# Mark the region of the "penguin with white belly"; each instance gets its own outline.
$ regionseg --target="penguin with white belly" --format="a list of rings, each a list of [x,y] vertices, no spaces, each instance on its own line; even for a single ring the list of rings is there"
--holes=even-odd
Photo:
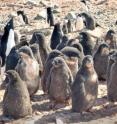
[[[9,22],[7,24],[4,29],[4,33],[1,39],[0,50],[0,55],[2,59],[2,66],[6,65],[5,64],[6,58],[9,54],[11,50],[15,45],[14,30],[13,22],[13,18],[11,18]]]

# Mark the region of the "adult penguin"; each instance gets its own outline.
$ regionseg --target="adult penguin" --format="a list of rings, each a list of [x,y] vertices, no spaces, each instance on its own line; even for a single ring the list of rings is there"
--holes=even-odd
[[[13,18],[11,18],[9,22],[7,24],[4,29],[4,33],[1,39],[0,51],[0,55],[2,59],[2,66],[6,65],[5,64],[6,58],[9,54],[11,50],[15,45],[14,30],[13,22]]]
[[[24,24],[29,24],[28,19],[28,18],[24,12],[24,11],[19,10],[18,12],[17,10],[17,14],[18,16],[21,15],[23,19],[23,21],[26,23]]]
[[[17,64],[20,57],[20,54],[19,56],[18,52],[15,47],[13,47],[10,52],[6,59],[6,66],[5,71],[12,70],[14,70]]]
[[[53,14],[52,7],[47,7],[47,22],[51,25],[49,26],[54,26],[54,22],[55,24],[54,19],[54,15]]]
[[[96,23],[93,17],[88,13],[82,12],[84,13],[79,14],[84,18],[84,24],[85,22],[86,29],[94,30],[96,26]]]
[[[57,45],[61,42],[63,34],[62,31],[60,24],[61,23],[56,23],[54,27],[53,32],[51,38],[51,44],[50,45],[51,49],[56,49]]]
[[[83,47],[84,55],[92,55],[93,53],[94,47],[95,49],[95,45],[94,41],[92,41],[90,34],[89,34],[86,32],[82,32],[79,34],[80,38],[80,42]]]
[[[68,23],[64,22],[62,28],[62,30],[64,34],[68,34],[68,29],[67,24]]]
[[[67,23],[68,33],[71,33],[73,30],[72,24],[72,20],[69,19]]]
[[[62,42],[57,45],[56,49],[60,50],[64,48],[66,45],[67,47],[68,41],[69,41],[68,36],[64,35],[62,38]]]

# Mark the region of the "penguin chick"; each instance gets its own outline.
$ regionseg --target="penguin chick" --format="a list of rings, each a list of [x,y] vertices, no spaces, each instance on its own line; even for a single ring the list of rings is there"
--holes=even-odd
[[[31,102],[30,99],[29,95],[25,82],[23,82],[17,72],[13,70],[9,70],[7,73],[7,74],[9,81],[8,86],[5,92],[3,100],[3,115],[8,116],[6,117],[11,117],[15,119],[18,119],[32,114]]]

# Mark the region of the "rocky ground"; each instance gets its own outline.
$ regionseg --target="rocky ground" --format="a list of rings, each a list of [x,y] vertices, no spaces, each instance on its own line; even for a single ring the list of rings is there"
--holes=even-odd
[[[2,100],[4,92],[4,90],[0,90],[0,124],[8,123],[11,124],[42,124],[53,123],[62,124],[63,122],[69,124],[74,123],[85,124],[104,124],[102,123],[109,124],[117,124],[117,108],[116,104],[114,105],[109,105],[107,99],[107,95],[106,82],[100,82],[99,87],[98,99],[97,100],[94,107],[93,106],[92,112],[81,115],[77,113],[72,113],[71,110],[71,106],[67,106],[67,107],[56,110],[53,110],[49,108],[50,103],[47,96],[42,94],[44,93],[43,92],[39,90],[37,94],[34,97],[32,103],[33,113],[32,117],[28,117],[18,120],[9,120],[8,118],[4,118],[2,115]],[[79,2],[79,0],[61,0],[60,2],[56,0],[34,0],[32,1],[37,1],[32,3],[27,0],[0,0],[0,31],[3,32],[3,28],[7,21],[8,20],[8,16],[15,13],[16,11],[21,9],[25,11],[25,12],[29,18],[30,25],[23,26],[19,26],[16,24],[15,30],[19,30],[21,34],[26,33],[29,37],[28,36],[29,40],[32,34],[35,30],[39,30],[43,31],[46,27],[46,32],[48,29],[47,36],[46,34],[48,43],[52,29],[47,28],[49,27],[44,20],[44,19],[39,20],[41,19],[34,20],[34,19],[41,11],[45,11],[46,6],[51,4],[52,6],[56,3],[60,5],[60,12],[55,16],[57,17],[61,17],[61,21],[65,15],[71,10],[76,12],[79,13],[84,10],[84,5]],[[88,2],[89,11],[96,19],[97,21],[103,28],[107,30],[112,28],[113,29],[117,32],[117,25],[115,24],[117,19],[117,1],[115,0],[90,0],[89,4]]]

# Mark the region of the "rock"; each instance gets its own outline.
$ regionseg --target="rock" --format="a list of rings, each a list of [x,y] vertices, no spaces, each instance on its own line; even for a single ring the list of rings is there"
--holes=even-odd
[[[60,8],[59,7],[58,3],[57,5],[56,3],[53,8],[56,9]]]
[[[47,15],[45,10],[43,10],[38,14],[37,15],[34,19],[35,20],[46,20]]]
[[[61,12],[61,9],[59,8],[57,9],[53,9],[53,13],[56,13],[54,14],[59,13]]]
[[[34,5],[38,5],[40,0],[26,0],[26,3],[24,4]]]
[[[41,0],[40,3],[42,5],[45,7],[49,6],[47,5],[49,4],[45,1]]]
[[[61,9],[58,4],[54,4],[53,9],[53,13],[56,13],[54,14],[59,13],[61,12]]]

